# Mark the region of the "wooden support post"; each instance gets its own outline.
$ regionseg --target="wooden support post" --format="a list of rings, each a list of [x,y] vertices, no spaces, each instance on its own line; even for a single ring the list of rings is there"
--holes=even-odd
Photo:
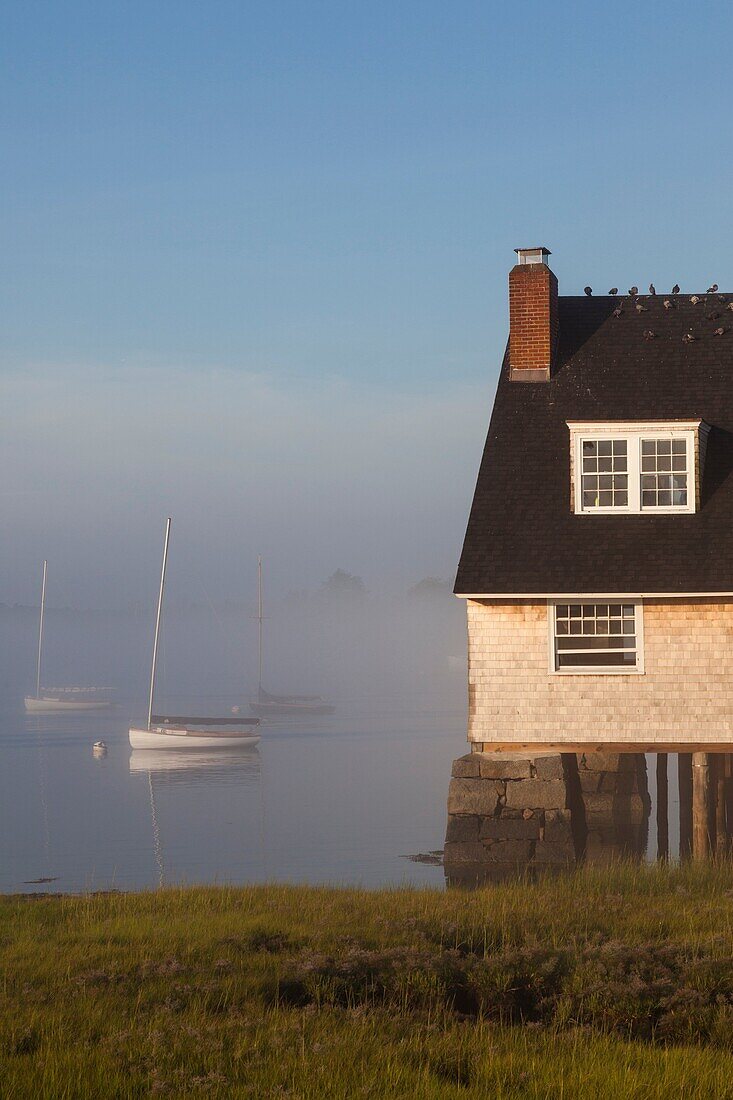
[[[710,753],[693,753],[692,758],[692,851],[693,859],[699,860],[707,857],[711,850],[711,800]]]
[[[681,859],[689,858],[692,850],[692,756],[688,753],[679,753],[678,758],[678,773],[680,824],[680,836],[679,851]]]
[[[669,857],[668,789],[668,758],[666,753],[658,753],[656,761],[656,783],[657,803],[656,812],[657,834],[657,859],[666,861]]]
[[[726,754],[720,753],[713,757],[715,764],[715,836],[716,840],[715,849],[717,857],[724,857],[727,850],[726,809],[726,789],[725,770]]]
[[[725,833],[727,840],[727,847],[731,848],[731,838],[733,838],[733,752],[725,752]]]

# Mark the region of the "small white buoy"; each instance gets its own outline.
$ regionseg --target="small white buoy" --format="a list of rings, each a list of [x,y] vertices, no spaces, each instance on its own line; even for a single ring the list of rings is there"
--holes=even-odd
[[[99,757],[107,755],[107,747],[105,742],[101,740],[94,742],[93,751],[94,755]]]

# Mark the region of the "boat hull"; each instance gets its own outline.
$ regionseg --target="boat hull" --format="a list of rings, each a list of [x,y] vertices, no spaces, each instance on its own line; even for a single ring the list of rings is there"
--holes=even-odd
[[[173,727],[129,727],[129,741],[132,749],[167,749],[171,748],[192,749],[225,749],[251,747],[259,743],[260,735],[241,731],[235,732],[215,730],[209,731],[195,730]]]
[[[24,701],[25,710],[30,713],[79,712],[86,711],[94,711],[111,708],[113,704],[111,700],[85,700],[26,697]]]

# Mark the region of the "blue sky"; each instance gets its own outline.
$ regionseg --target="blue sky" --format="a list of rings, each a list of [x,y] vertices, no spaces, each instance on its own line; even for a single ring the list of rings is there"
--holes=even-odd
[[[162,515],[175,508],[190,558],[203,568],[211,547],[200,528],[203,516],[223,532],[228,549],[217,551],[221,588],[230,591],[241,559],[269,553],[283,589],[312,585],[338,565],[363,574],[372,588],[454,571],[506,331],[506,278],[516,245],[548,245],[563,294],[636,284],[733,287],[732,254],[726,207],[733,168],[729,98],[733,10],[728,3],[321,3],[31,3],[5,4],[0,21],[0,297],[0,453],[7,550],[0,600],[31,595],[37,558],[56,557],[69,601],[98,602],[114,576],[121,600],[135,595],[157,557]]]

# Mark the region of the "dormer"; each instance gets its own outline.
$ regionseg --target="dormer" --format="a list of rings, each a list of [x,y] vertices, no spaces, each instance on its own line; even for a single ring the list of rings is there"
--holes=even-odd
[[[571,510],[577,515],[693,513],[700,508],[702,469],[709,426],[701,419],[692,420],[603,422],[567,421],[570,437],[570,464]]]

